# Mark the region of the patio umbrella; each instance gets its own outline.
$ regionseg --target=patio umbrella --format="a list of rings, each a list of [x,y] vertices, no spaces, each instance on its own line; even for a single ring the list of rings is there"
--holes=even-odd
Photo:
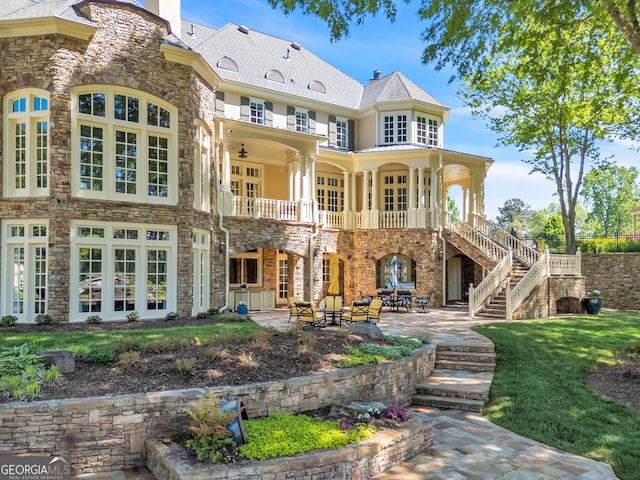
[[[328,289],[328,295],[338,295],[340,287],[339,284],[339,258],[337,253],[333,253],[330,258],[330,281]]]
[[[391,287],[395,289],[396,288],[398,287],[398,261],[396,256],[394,255],[391,262]]]

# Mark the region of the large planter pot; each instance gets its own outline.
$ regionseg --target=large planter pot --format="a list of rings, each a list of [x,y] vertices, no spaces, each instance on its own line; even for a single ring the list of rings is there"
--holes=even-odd
[[[245,315],[249,313],[249,309],[247,305],[238,305],[237,308],[237,313],[240,314]]]
[[[595,315],[599,313],[602,307],[603,303],[603,298],[585,298],[582,300],[582,304],[588,314]]]

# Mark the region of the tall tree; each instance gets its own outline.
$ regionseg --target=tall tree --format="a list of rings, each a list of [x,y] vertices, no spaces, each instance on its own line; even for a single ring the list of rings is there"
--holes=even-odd
[[[622,166],[612,165],[606,165],[593,169],[585,175],[583,187],[581,194],[585,200],[585,204],[591,208],[590,216],[598,222],[600,227],[597,233],[605,236],[629,233],[631,229],[631,217],[630,210],[635,207],[640,199],[640,190],[637,183],[638,171],[636,167],[627,168]]]
[[[498,208],[499,214],[496,218],[496,223],[503,229],[517,236],[526,236],[528,232],[531,220],[532,212],[531,207],[522,200],[518,198],[506,200],[503,206]]]

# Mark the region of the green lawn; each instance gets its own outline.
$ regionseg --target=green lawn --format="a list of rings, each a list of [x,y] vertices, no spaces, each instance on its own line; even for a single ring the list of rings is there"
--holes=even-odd
[[[583,384],[582,379],[585,373],[602,364],[613,362],[612,348],[640,345],[640,314],[604,313],[596,316],[585,316],[548,320],[494,324],[475,327],[474,330],[488,337],[496,345],[497,365],[489,401],[483,412],[491,421],[515,432],[565,451],[601,461],[611,465],[621,480],[640,479],[640,414],[627,407],[600,396]]]
[[[202,340],[213,335],[217,335],[227,332],[232,332],[244,338],[262,327],[253,322],[209,324],[203,321],[202,325],[133,330],[94,332],[51,332],[21,333],[3,332],[0,342],[0,347],[8,347],[26,344],[30,347],[40,350],[67,350],[74,351],[79,347],[88,350],[112,350],[120,340],[124,338],[134,340],[142,347],[146,346],[150,341],[171,339],[175,341],[197,337]]]

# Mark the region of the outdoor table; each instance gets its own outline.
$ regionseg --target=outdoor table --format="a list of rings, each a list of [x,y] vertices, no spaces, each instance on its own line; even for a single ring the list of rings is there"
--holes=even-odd
[[[331,318],[331,325],[337,325],[341,326],[342,322],[342,314],[347,310],[344,308],[338,308],[336,309],[326,308],[322,310],[325,314],[325,318]],[[336,323],[336,317],[340,321]]]

